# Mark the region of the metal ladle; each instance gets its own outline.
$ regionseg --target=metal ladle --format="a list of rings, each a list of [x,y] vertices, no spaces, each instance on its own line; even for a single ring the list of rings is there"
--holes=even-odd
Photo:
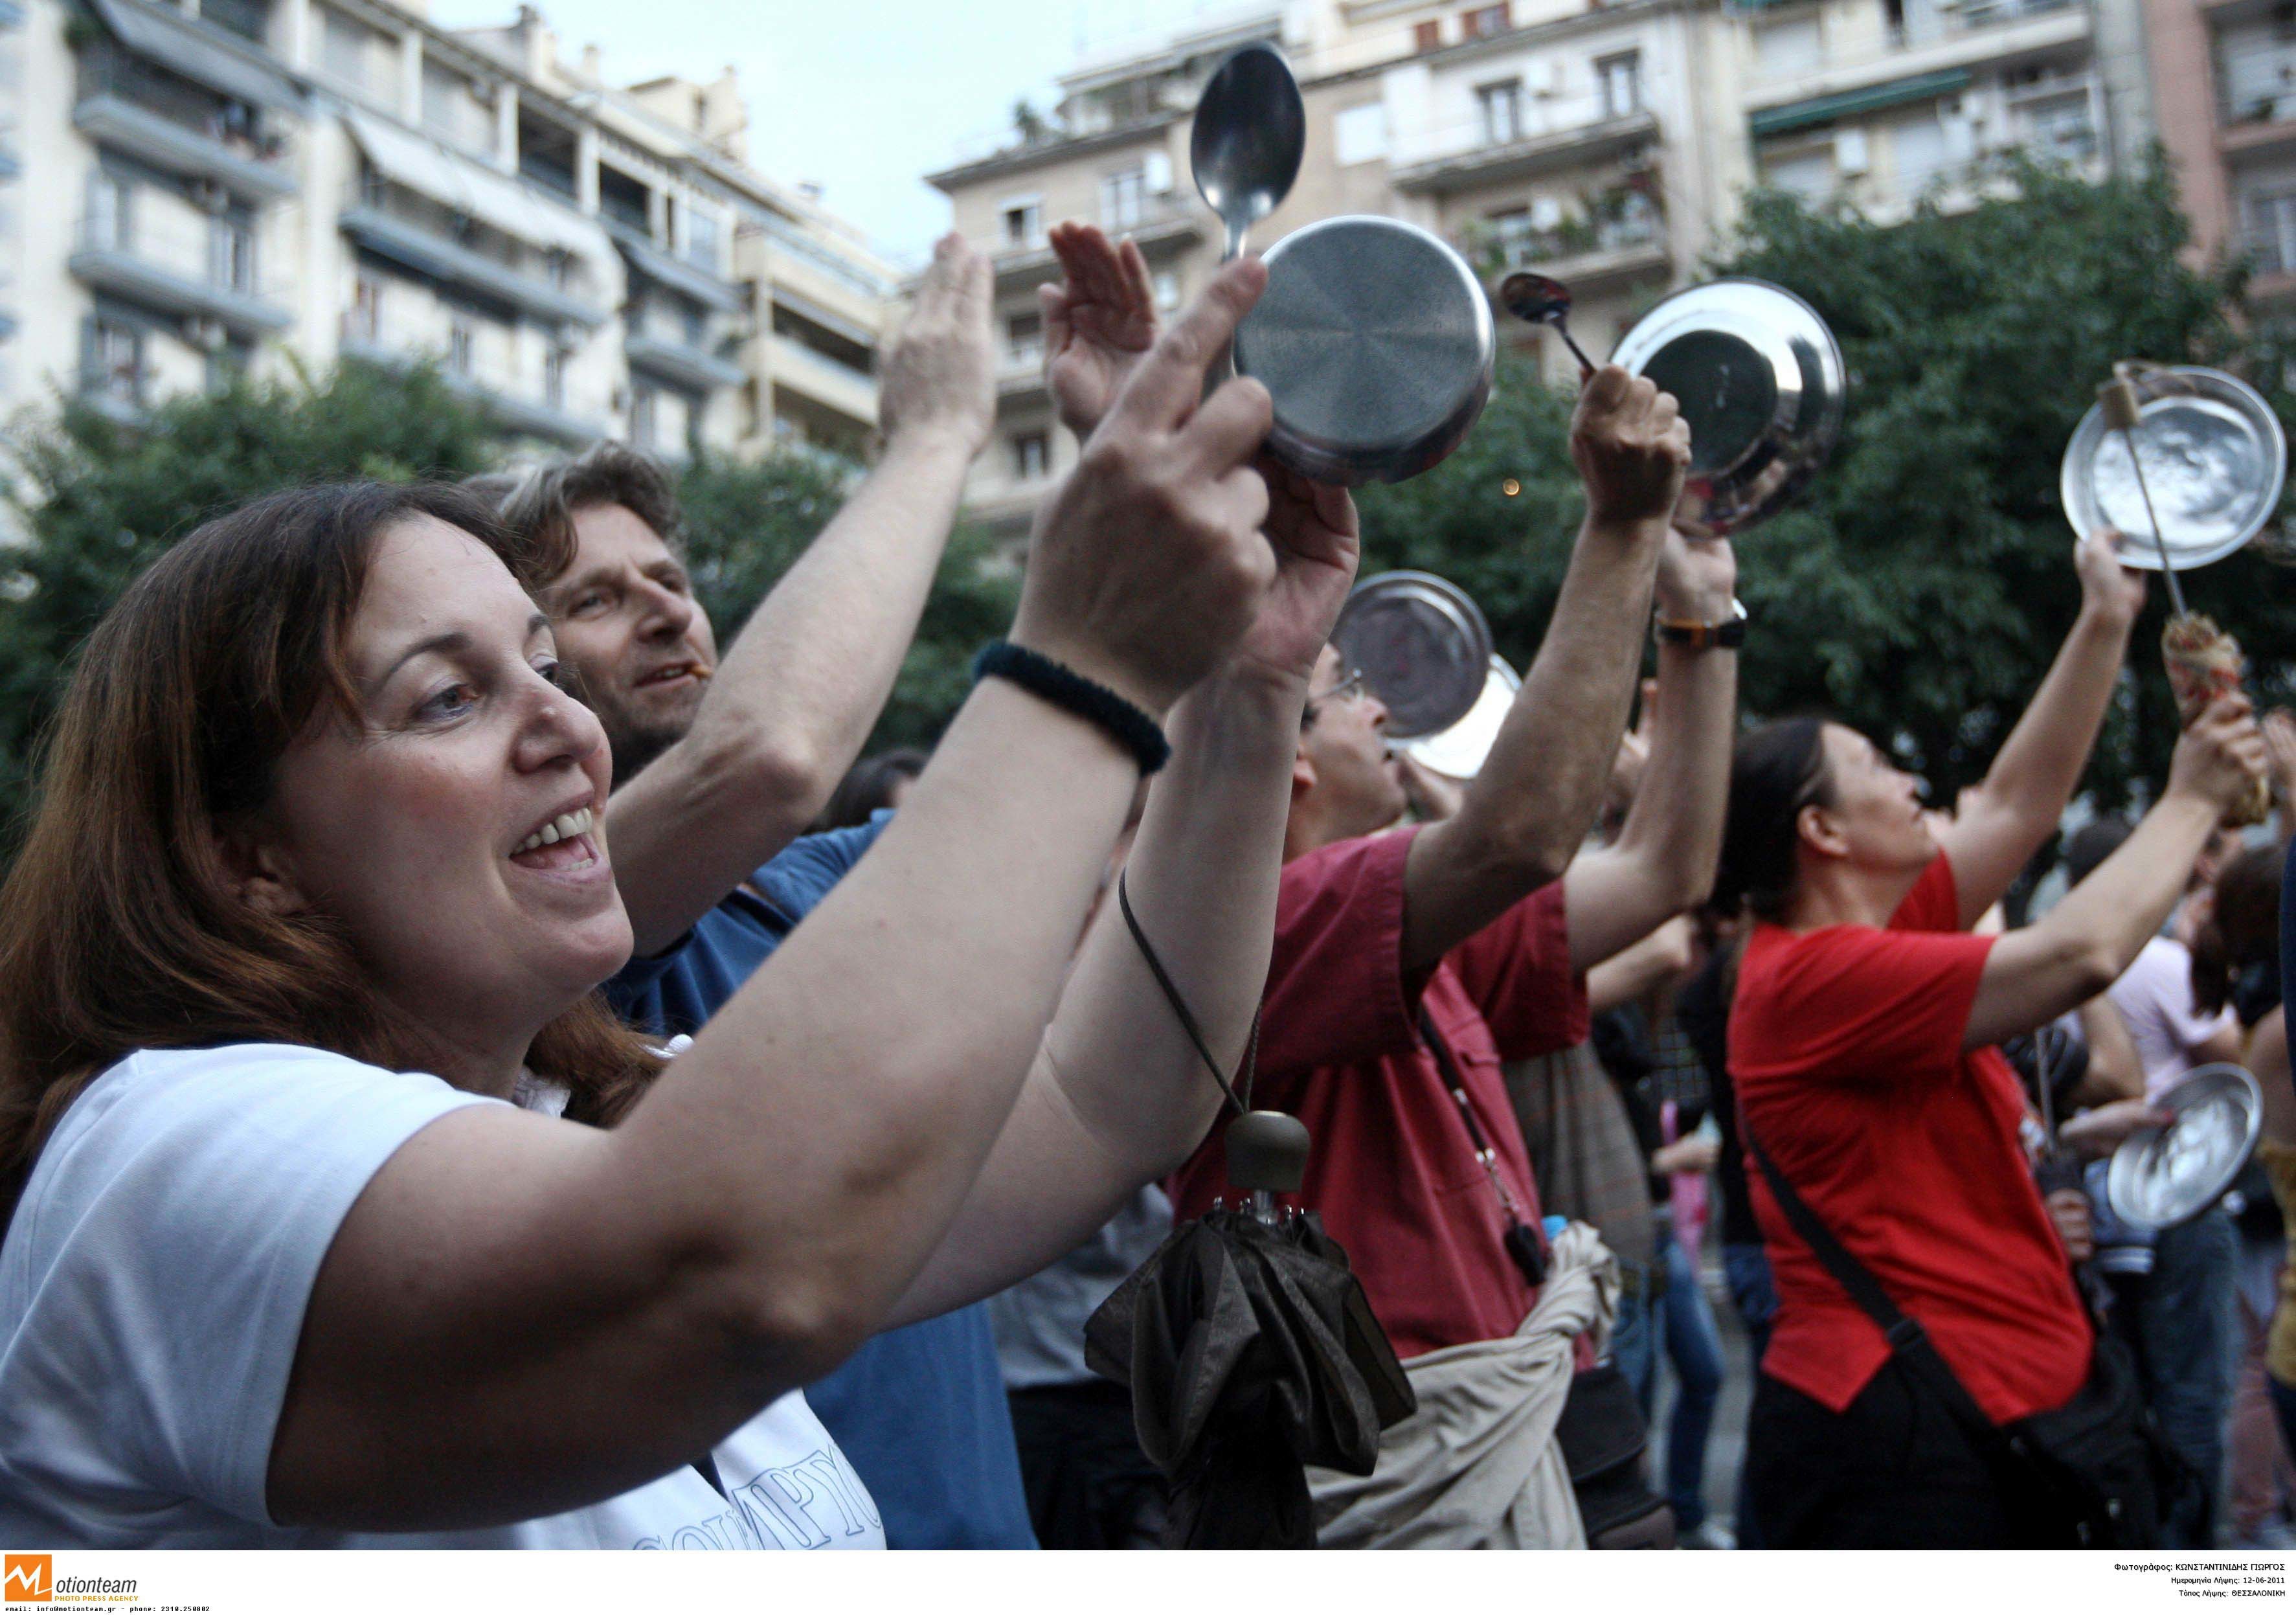
[[[1306,138],[1304,106],[1297,83],[1281,54],[1267,43],[1254,42],[1234,51],[1217,69],[1200,96],[1191,136],[1191,160],[1194,182],[1204,201],[1220,217],[1225,231],[1223,263],[1242,256],[1249,226],[1273,212],[1291,190],[1300,170]]]
[[[1505,278],[1498,291],[1502,303],[1513,315],[1529,323],[1553,325],[1580,366],[1583,379],[1593,376],[1595,367],[1568,332],[1566,321],[1573,299],[1569,287],[1556,279],[1520,271]]]

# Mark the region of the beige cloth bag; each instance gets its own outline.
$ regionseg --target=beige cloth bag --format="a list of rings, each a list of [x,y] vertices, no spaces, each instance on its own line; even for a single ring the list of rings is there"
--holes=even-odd
[[[1549,1277],[1532,1312],[1513,1336],[1430,1352],[1403,1364],[1419,1400],[1416,1412],[1383,1432],[1374,1473],[1361,1478],[1311,1467],[1307,1472],[1316,1511],[1320,1545],[1331,1548],[1585,1548],[1584,1529],[1555,1431],[1575,1372],[1574,1342],[1587,1335],[1600,1356],[1615,1316],[1620,1284],[1617,1263],[1591,1226],[1573,1222],[1551,1243]]]

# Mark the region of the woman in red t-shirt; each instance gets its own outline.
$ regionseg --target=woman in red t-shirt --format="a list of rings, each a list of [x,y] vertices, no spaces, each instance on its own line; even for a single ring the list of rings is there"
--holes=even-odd
[[[1738,747],[1718,898],[1753,911],[1729,1021],[1729,1058],[1745,1130],[1835,1237],[1924,1330],[1972,1397],[1997,1422],[2063,1406],[2085,1381],[2092,1345],[2087,1320],[2023,1151],[2021,1090],[1993,1045],[2077,1007],[2114,981],[2168,914],[2204,840],[2263,765],[2262,742],[2243,697],[2221,700],[2179,742],[2161,800],[2120,849],[2037,924],[1995,938],[1969,933],[2054,829],[2088,757],[2144,593],[2105,536],[2079,547],[2083,609],[2040,691],[1951,824],[1934,833],[1913,779],[1857,731],[1811,718],[1770,724]],[[1749,1421],[1747,1493],[1761,1541],[1770,1546],[1969,1547],[2033,1545],[2040,1532],[1944,1405],[1892,1361],[1890,1344],[1787,1226],[1750,1151],[1748,1177],[1780,1301]]]

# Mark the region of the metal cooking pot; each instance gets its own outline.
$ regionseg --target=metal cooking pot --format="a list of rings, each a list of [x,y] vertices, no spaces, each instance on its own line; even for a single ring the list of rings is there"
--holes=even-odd
[[[2287,445],[2283,428],[2270,406],[2251,386],[2226,373],[2196,366],[2135,368],[2130,379],[2139,402],[2138,449],[2169,562],[2178,572],[2215,562],[2259,537],[2276,517],[2284,484]],[[2077,533],[2085,536],[2108,524],[2138,541],[2122,546],[2123,565],[2159,570],[2161,561],[2123,433],[2107,429],[2101,406],[2092,406],[2077,427],[2062,462],[2060,491],[2063,508]]]
[[[1743,531],[1776,512],[1803,489],[1828,457],[1838,437],[1845,407],[1846,372],[1839,347],[1828,327],[1806,301],[1782,288],[1754,279],[1726,279],[1687,289],[1663,299],[1621,340],[1611,362],[1651,380],[1677,398],[1692,433],[1692,460],[1677,520],[1686,530],[1704,537]]]
[[[1502,657],[1492,655],[1483,690],[1465,716],[1439,732],[1403,742],[1398,749],[1439,775],[1464,783],[1476,777],[1494,744],[1521,687],[1521,679]]]
[[[1424,572],[1399,570],[1364,579],[1354,587],[1332,631],[1331,641],[1344,664],[1363,674],[1365,685],[1389,711],[1385,734],[1392,742],[1434,734],[1449,728],[1472,709],[1484,690],[1494,650],[1487,620],[1472,598],[1447,579]]]
[[[1434,466],[1456,449],[1478,419],[1491,389],[1496,340],[1488,296],[1474,272],[1453,249],[1424,230],[1392,218],[1355,215],[1320,221],[1289,234],[1266,253],[1268,283],[1260,301],[1236,331],[1234,349],[1236,372],[1259,379],[1273,397],[1275,422],[1267,446],[1279,462],[1317,481],[1344,485],[1404,480]]]
[[[2113,1152],[2107,1173],[2107,1192],[2112,1211],[2122,1221],[2140,1228],[2162,1229],[2188,1221],[2214,1205],[2234,1184],[2253,1152],[2261,1127],[2262,1095],[2256,1078],[2242,1066],[2218,1062],[2194,1070],[2167,1087],[2152,1103],[2171,1118],[2166,1126],[2133,1132]]]

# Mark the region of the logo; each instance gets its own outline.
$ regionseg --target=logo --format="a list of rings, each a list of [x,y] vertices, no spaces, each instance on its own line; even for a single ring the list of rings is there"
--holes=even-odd
[[[53,1595],[53,1555],[9,1553],[0,1563],[0,1603],[47,1602]]]

